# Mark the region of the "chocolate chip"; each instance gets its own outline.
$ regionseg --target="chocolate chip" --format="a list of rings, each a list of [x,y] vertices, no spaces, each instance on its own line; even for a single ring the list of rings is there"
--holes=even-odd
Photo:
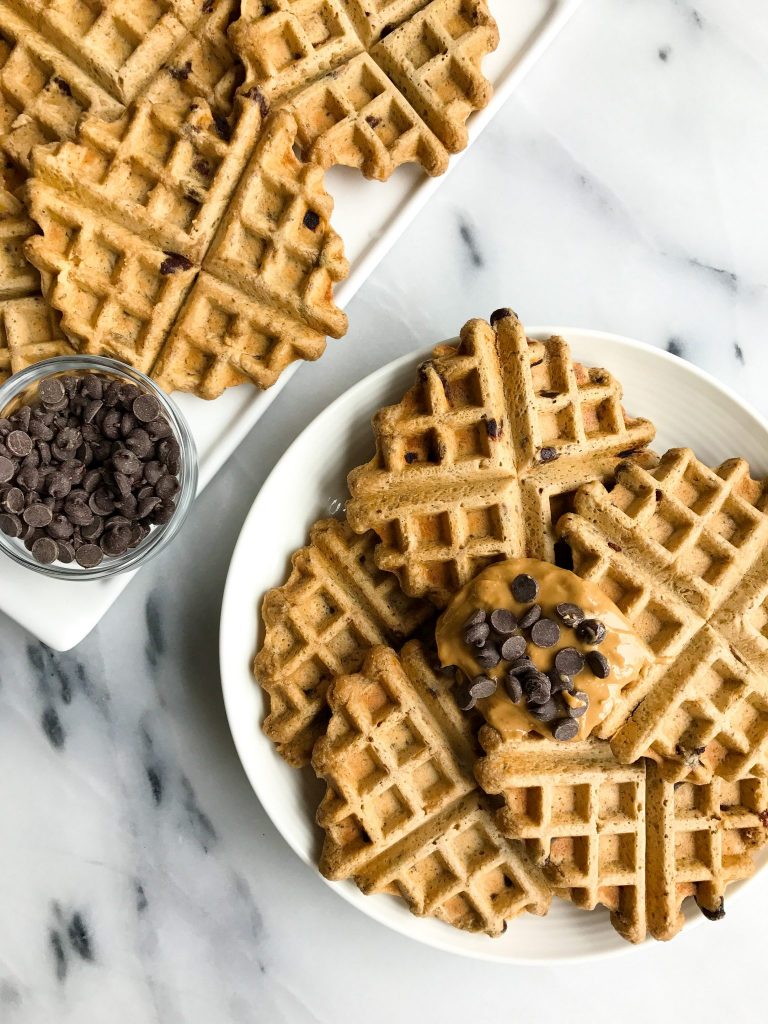
[[[583,611],[578,605],[571,603],[559,603],[555,609],[556,613],[567,627],[573,628],[579,625],[583,621],[585,616]]]
[[[165,259],[161,262],[159,270],[161,274],[168,275],[191,269],[192,265],[191,261],[181,254],[165,252]]]
[[[508,674],[512,675],[519,676],[531,671],[535,671],[535,667],[531,659],[527,657],[520,657],[520,658],[512,662],[508,670]]]
[[[531,640],[537,646],[543,648],[549,648],[554,646],[560,639],[560,628],[554,620],[547,618],[539,618],[531,628]]]
[[[14,478],[15,466],[12,460],[5,456],[0,456],[0,483],[5,483],[10,481]]]
[[[582,670],[584,666],[584,657],[575,647],[565,647],[558,651],[555,657],[554,665],[559,672],[572,677],[578,675]]]
[[[574,686],[572,679],[568,675],[557,670],[557,668],[553,668],[548,673],[551,683],[552,694],[564,691],[567,692],[573,692]]]
[[[98,545],[91,543],[86,543],[78,547],[75,553],[75,557],[79,565],[84,568],[89,569],[97,567],[103,559],[104,553]]]
[[[501,435],[502,429],[497,420],[493,418],[485,420],[486,433],[491,440],[497,440]]]
[[[497,688],[497,681],[484,675],[478,675],[472,681],[470,688],[470,693],[476,701],[482,699],[486,698],[494,694]]]
[[[482,668],[489,669],[498,665],[501,659],[501,655],[495,645],[491,643],[488,643],[476,654],[475,659]]]
[[[505,687],[508,695],[513,702],[514,703],[519,703],[523,695],[522,687],[519,679],[515,674],[507,673],[504,680]]]
[[[696,902],[700,911],[704,917],[711,921],[717,921],[725,918],[724,899],[721,897],[716,907],[712,908],[706,907],[697,901]]]
[[[39,396],[42,403],[47,406],[56,405],[66,398],[66,393],[60,379],[56,377],[50,377],[41,381],[38,390]]]
[[[83,395],[89,399],[94,400],[102,400],[104,393],[104,382],[102,378],[95,374],[88,374],[82,378],[81,389]]]
[[[522,629],[528,629],[542,616],[542,610],[539,604],[534,604],[526,611],[519,621],[519,627]]]
[[[64,564],[70,564],[75,561],[75,550],[73,545],[67,540],[60,540],[55,543],[57,544],[58,560]]]
[[[49,525],[53,518],[50,508],[43,504],[38,502],[27,507],[21,516],[26,524],[37,529],[43,528]]]
[[[150,518],[152,523],[159,525],[163,525],[171,520],[176,511],[175,506],[172,502],[164,502],[155,509]]]
[[[59,471],[54,471],[47,479],[46,483],[48,494],[55,499],[62,499],[67,497],[71,490],[73,485],[73,481],[66,473]]]
[[[527,604],[535,600],[538,594],[538,583],[533,577],[527,574],[519,574],[514,579],[511,586],[512,593],[515,600],[521,603]]]
[[[10,487],[4,495],[1,503],[4,509],[9,513],[20,515],[25,506],[25,500],[23,492],[17,487]]]
[[[96,540],[104,533],[105,525],[104,519],[100,515],[95,515],[93,520],[90,524],[82,526],[80,529],[81,539],[91,542]]]
[[[141,465],[139,460],[134,453],[126,449],[121,449],[113,454],[112,461],[115,471],[130,477],[139,472]]]
[[[464,630],[464,640],[467,645],[481,647],[485,644],[490,633],[490,628],[488,624],[484,622],[480,622]]]
[[[491,612],[490,619],[490,625],[497,635],[501,637],[508,637],[512,635],[517,627],[517,619],[515,615],[512,611],[505,609],[496,609]]]
[[[572,705],[569,700],[567,703],[567,713],[570,718],[576,719],[584,715],[588,708],[589,704],[589,696],[583,691],[574,691],[571,696],[575,699],[579,700],[581,703],[577,705]]]
[[[66,500],[63,510],[74,526],[82,526],[87,525],[93,521],[94,514],[85,501],[76,499],[74,501],[71,497]]]
[[[510,307],[503,307],[505,308],[500,308],[491,313],[490,318],[490,322],[491,326],[495,326],[496,323],[502,319],[509,318],[513,318],[517,319],[517,315]]]
[[[67,540],[73,536],[74,530],[74,526],[66,516],[62,514],[56,514],[47,528],[47,532],[49,536],[58,541],[63,540]]]
[[[58,555],[58,546],[56,542],[49,537],[39,537],[33,541],[30,549],[33,557],[37,562],[44,565],[51,564],[55,561]]]
[[[314,210],[307,210],[303,218],[303,223],[305,227],[314,232],[320,224],[320,217]]]
[[[28,455],[32,451],[33,445],[32,439],[26,431],[20,430],[15,430],[8,434],[5,443],[10,454],[18,458],[22,458]]]
[[[544,703],[537,705],[528,704],[528,710],[531,715],[538,720],[544,722],[549,722],[559,718],[560,712],[556,700],[550,699]]]
[[[553,728],[553,735],[556,740],[561,741],[567,741],[573,739],[578,734],[579,728],[578,724],[572,717],[558,720]]]
[[[455,697],[457,705],[460,710],[467,711],[471,710],[475,707],[476,699],[471,691],[471,683],[467,680],[463,680],[455,690]]]
[[[521,680],[521,684],[524,692],[529,703],[537,705],[542,704],[549,700],[551,695],[551,684],[549,678],[543,673],[535,671],[524,676]]]
[[[155,493],[162,499],[166,501],[174,496],[180,488],[178,478],[170,474],[166,474],[159,480],[155,486]]]
[[[597,678],[604,679],[610,675],[610,665],[606,656],[598,651],[589,651],[586,655],[586,662],[588,667]]]
[[[539,460],[543,463],[553,462],[559,458],[559,454],[556,448],[548,446],[539,450]]]
[[[0,514],[0,530],[7,536],[14,538],[18,538],[22,533],[22,523],[18,516],[11,514]]]
[[[92,399],[85,406],[83,414],[83,419],[85,424],[92,425],[101,411],[104,407],[104,402],[100,399]],[[95,440],[95,436],[91,436],[90,440]]]
[[[525,653],[527,646],[524,636],[509,636],[504,642],[501,647],[501,657],[506,661],[513,661],[523,656]]]
[[[105,554],[113,556],[118,556],[124,554],[127,550],[131,542],[132,536],[132,530],[130,525],[119,525],[105,532],[100,541],[101,547]]]
[[[602,643],[607,633],[605,625],[599,620],[592,618],[586,618],[576,628],[576,634],[581,640],[590,645],[598,645]]]
[[[466,621],[464,625],[465,630],[471,627],[486,622],[487,612],[481,608],[476,609]],[[147,476],[148,483],[156,483],[157,481],[150,480]]]
[[[23,467],[16,475],[16,483],[18,487],[27,492],[33,492],[39,487],[40,479],[40,475],[34,465],[30,464]]]

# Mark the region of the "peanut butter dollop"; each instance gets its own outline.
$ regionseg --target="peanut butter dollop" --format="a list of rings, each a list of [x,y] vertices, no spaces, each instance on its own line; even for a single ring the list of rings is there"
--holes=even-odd
[[[484,570],[457,593],[437,622],[436,638],[439,657],[443,667],[456,666],[470,679],[482,674],[498,680],[497,690],[492,696],[478,700],[477,706],[487,721],[508,741],[533,733],[551,738],[551,725],[536,720],[528,711],[523,700],[516,705],[507,694],[503,681],[510,664],[502,661],[492,669],[482,669],[474,658],[478,649],[465,643],[464,635],[468,619],[480,608],[489,614],[496,609],[509,609],[519,619],[531,605],[518,602],[513,596],[512,583],[519,574],[528,574],[537,581],[539,590],[534,603],[541,605],[542,616],[554,620],[560,627],[560,638],[553,647],[537,647],[530,639],[530,630],[521,631],[528,641],[527,655],[539,670],[546,673],[553,668],[556,654],[561,648],[574,647],[584,655],[591,650],[600,651],[608,660],[611,672],[606,679],[599,679],[587,665],[573,678],[574,687],[589,697],[588,710],[578,719],[579,729],[577,738],[584,739],[606,718],[622,690],[637,679],[652,658],[652,652],[634,631],[626,617],[596,584],[583,580],[571,572],[540,560],[521,558],[497,563]],[[586,618],[598,619],[606,626],[607,634],[600,646],[587,644],[555,613],[556,605],[565,603],[579,605]]]

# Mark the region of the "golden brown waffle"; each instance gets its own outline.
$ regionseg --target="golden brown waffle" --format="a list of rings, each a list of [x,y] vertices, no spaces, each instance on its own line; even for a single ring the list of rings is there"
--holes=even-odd
[[[13,373],[40,359],[71,353],[71,348],[61,332],[57,316],[40,295],[40,279],[36,270],[26,260],[22,251],[23,243],[34,229],[21,203],[6,189],[0,188],[0,382]]]
[[[37,144],[73,138],[78,121],[84,112],[107,119],[116,118],[195,29],[208,20],[216,20],[226,8],[230,16],[237,5],[231,0],[53,0],[0,0],[0,115],[1,147],[5,154],[26,171],[30,171],[32,150]]]
[[[376,555],[379,567],[397,573],[404,591],[415,596],[428,596],[440,606],[485,566],[499,559],[526,555],[554,562],[553,526],[578,486],[592,479],[610,479],[622,454],[644,448],[655,434],[651,422],[626,416],[621,404],[621,385],[604,369],[587,369],[572,360],[566,341],[556,337],[544,342],[529,342],[522,325],[511,311],[503,311],[493,327],[474,319],[462,329],[460,346],[441,345],[420,368],[418,381],[398,405],[383,409],[373,418],[376,457],[350,474],[349,524],[358,531],[374,529],[382,539]]]
[[[768,483],[750,479],[748,464],[735,458],[713,470],[700,463],[689,449],[669,450],[653,471],[629,463],[620,467],[612,490],[593,482],[576,494],[575,512],[559,522],[557,534],[571,547],[575,572],[599,584],[656,654],[656,662],[622,697],[600,731],[622,763],[648,756],[659,762],[663,777],[673,782],[686,778],[705,784],[716,774],[733,781],[750,774],[768,775],[768,683],[766,676],[768,645]]]
[[[316,738],[324,732],[328,717],[326,691],[335,675],[358,671],[369,648],[380,643],[401,644],[433,613],[427,602],[411,600],[401,593],[394,577],[377,569],[373,560],[374,534],[358,536],[345,524],[330,518],[316,523],[310,532],[310,544],[293,555],[291,573],[285,584],[267,593],[262,610],[265,627],[264,642],[254,664],[255,676],[269,695],[270,707],[263,728],[286,761],[298,767],[308,763]]]
[[[349,272],[341,241],[329,224],[333,202],[323,189],[321,169],[301,163],[292,152],[297,128],[288,112],[277,112],[262,129],[263,105],[258,99],[239,99],[230,121],[210,107],[202,92],[214,97],[226,73],[211,46],[196,43],[184,65],[185,78],[165,73],[125,115],[111,124],[91,119],[84,120],[77,142],[39,151],[28,191],[31,212],[44,233],[29,240],[25,253],[52,281],[46,297],[62,314],[63,329],[79,351],[113,355],[154,376],[168,390],[179,388],[212,399],[229,386],[249,380],[268,388],[288,364],[300,358],[315,359],[324,351],[325,335],[342,336],[347,320],[333,303],[333,285]]]
[[[648,934],[658,939],[671,939],[683,925],[682,905],[691,895],[708,918],[722,916],[725,890],[729,883],[751,876],[755,869],[754,856],[768,841],[768,783],[746,777],[729,782],[716,778],[706,785],[666,782],[655,764],[644,759],[631,766],[619,764],[605,742],[593,739],[571,745],[540,739],[503,744],[495,731],[484,726],[480,737],[488,753],[476,766],[477,779],[486,791],[503,796],[505,802],[496,819],[504,835],[523,841],[559,895],[590,911],[600,903],[610,909],[612,925],[628,941],[639,942]]]
[[[389,648],[377,647],[367,654],[361,674],[338,677],[329,694],[332,715],[326,736],[316,743],[312,767],[329,786],[318,810],[317,821],[327,831],[319,869],[330,879],[353,878],[363,893],[388,892],[403,896],[413,914],[436,917],[456,927],[496,935],[504,930],[505,922],[525,911],[544,915],[550,903],[550,889],[519,844],[506,841],[497,828],[490,806],[471,775],[476,746],[467,719],[459,712],[442,676],[436,675],[417,640],[406,645],[400,658]]]
[[[466,122],[470,114],[488,104],[492,90],[480,69],[483,57],[498,45],[498,31],[484,0],[276,0],[266,5],[259,0],[244,0],[241,19],[232,27],[231,37],[246,66],[246,90],[257,89],[272,105],[283,104],[296,118],[299,128],[298,140],[306,157],[326,167],[339,164],[361,168],[366,177],[385,179],[403,162],[418,161],[430,175],[444,172],[450,154],[467,146]]]

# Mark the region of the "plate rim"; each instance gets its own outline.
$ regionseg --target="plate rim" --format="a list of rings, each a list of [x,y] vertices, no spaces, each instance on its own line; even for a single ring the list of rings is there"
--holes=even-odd
[[[542,967],[609,960],[643,949],[663,948],[664,944],[648,938],[637,944],[626,942],[612,949],[550,958],[500,955],[489,950],[458,949],[434,936],[420,936],[412,930],[419,920],[417,915],[395,922],[379,914],[375,899],[362,904],[356,897],[357,889],[352,881],[335,882],[325,878],[314,863],[292,840],[280,825],[280,818],[260,779],[253,777],[248,765],[248,756],[241,750],[246,741],[238,729],[234,703],[237,684],[229,681],[226,657],[228,608],[236,600],[234,581],[237,572],[236,565],[249,533],[249,524],[257,515],[264,494],[284,461],[289,460],[306,435],[327,419],[332,420],[339,406],[353,400],[356,393],[375,386],[383,378],[394,377],[409,364],[416,368],[420,360],[428,358],[437,345],[458,343],[459,338],[453,337],[404,354],[372,371],[345,390],[304,427],[280,456],[261,485],[243,521],[229,564],[222,599],[219,628],[219,664],[222,693],[228,725],[239,761],[251,788],[280,837],[305,866],[328,887],[356,910],[394,932],[422,945],[458,956],[483,962]],[[670,363],[690,374],[697,382],[713,389],[753,419],[768,437],[768,419],[755,409],[732,388],[720,381],[707,371],[665,350],[634,338],[606,331],[559,325],[536,325],[526,328],[527,336],[537,340],[544,340],[554,335],[564,336],[572,347],[578,348],[578,338],[585,338],[652,356],[662,363]],[[704,920],[703,915],[687,916],[680,934],[699,926]],[[751,878],[733,884],[730,899],[742,897]],[[257,741],[269,746],[275,757],[279,757],[261,729],[255,726],[253,731]],[[262,594],[258,601],[254,618],[254,641],[258,632]],[[753,877],[768,868],[767,862],[758,866]]]

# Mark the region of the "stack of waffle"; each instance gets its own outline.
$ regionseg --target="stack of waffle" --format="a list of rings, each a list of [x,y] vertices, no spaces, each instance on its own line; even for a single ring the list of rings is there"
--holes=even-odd
[[[266,595],[264,639],[254,670],[271,703],[263,728],[293,766],[310,764],[328,787],[316,816],[326,835],[319,869],[331,879],[353,879],[363,891],[401,895],[413,912],[494,936],[523,910],[544,915],[554,897],[586,910],[607,906],[614,929],[629,941],[672,938],[680,929],[688,896],[712,920],[723,916],[726,886],[753,873],[756,853],[768,843],[768,483],[754,480],[741,459],[710,470],[685,449],[657,457],[647,450],[655,428],[623,410],[621,384],[608,372],[575,363],[563,338],[532,341],[511,309],[466,324],[458,345],[441,345],[418,370],[414,385],[399,402],[374,416],[375,456],[349,476],[348,522],[318,522],[285,585]],[[469,580],[493,561],[524,556],[554,562],[562,556],[618,606],[652,654],[650,668],[622,693],[596,735],[566,743],[534,737],[504,738],[475,712],[458,711],[454,674],[440,671],[434,648],[434,617]]]
[[[319,358],[327,337],[345,334],[348,320],[334,303],[333,288],[349,273],[342,242],[330,224],[333,203],[323,184],[324,169],[338,163],[359,167],[367,177],[384,179],[403,162],[416,161],[431,175],[444,171],[450,153],[465,147],[467,117],[488,102],[491,90],[480,69],[482,58],[497,45],[499,34],[483,0],[187,0],[0,0],[0,157],[4,161],[0,226],[5,242],[0,263],[0,376],[47,356],[75,351],[113,356],[151,375],[167,390],[182,389],[209,399],[246,380],[266,389],[293,360]]]

